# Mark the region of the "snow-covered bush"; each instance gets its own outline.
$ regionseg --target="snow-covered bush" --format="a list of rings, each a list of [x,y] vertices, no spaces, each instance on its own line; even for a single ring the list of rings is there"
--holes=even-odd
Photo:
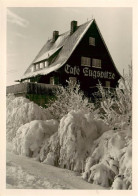
[[[90,113],[85,113],[85,112],[81,110],[82,111],[72,111],[70,112],[61,119],[58,132],[60,143],[60,156],[59,163],[60,167],[62,167],[81,172],[84,170],[85,162],[85,161],[89,154],[94,140],[98,138],[102,133],[108,130],[108,126],[101,120],[98,121],[94,120],[93,115]]]
[[[111,169],[102,163],[98,163],[100,164],[95,164],[95,165],[91,167],[90,171],[91,171],[88,181],[89,182],[95,184],[100,185],[104,187],[110,187],[112,184],[113,179],[114,181],[115,174]]]
[[[59,166],[59,158],[60,154],[59,153],[60,149],[59,140],[58,132],[55,132],[51,137],[45,140],[40,151],[40,158],[39,158],[42,163],[50,165]]]
[[[118,189],[118,187],[122,188],[123,189],[129,189],[131,186],[132,169],[131,164],[132,157],[131,156],[132,149],[131,147],[131,143],[132,137],[130,133],[131,133],[129,129],[125,130],[110,130],[103,133],[103,135],[93,142],[93,144],[91,148],[91,156],[86,160],[85,171],[83,174],[83,178],[89,181],[90,182],[108,187],[112,186],[113,189]],[[106,174],[106,178],[102,177]],[[121,184],[117,183],[121,182]]]
[[[114,96],[110,89],[109,89],[105,91],[101,84],[99,82],[98,88],[102,96],[101,107],[102,108],[104,112],[102,113],[100,113],[100,117],[106,122],[110,125],[111,129],[124,129],[129,126],[131,131],[132,115],[132,68],[130,65],[129,69],[129,73],[119,80],[119,85],[115,90]]]
[[[101,110],[93,111],[94,109],[93,105],[89,103],[80,90],[79,85],[68,82],[70,84],[65,88],[61,87],[57,90],[56,95],[57,99],[48,106],[49,106],[46,110],[41,108],[37,105],[22,97],[16,98],[12,95],[7,97],[7,139],[12,142],[15,153],[27,156],[39,158],[40,162],[47,164],[69,169],[83,173],[82,177],[90,183],[98,184],[113,189],[132,189],[132,132],[131,128],[132,114],[132,85],[131,70],[128,77],[120,80],[121,87],[116,88],[116,96],[112,96],[111,91],[107,96],[102,86],[99,84],[99,88],[102,95]],[[59,120],[59,125],[56,120],[49,120],[47,120],[53,118]],[[101,111],[98,114],[97,111]]]
[[[68,83],[69,84],[65,87],[62,86],[57,89],[56,88],[55,94],[56,96],[56,100],[50,102],[47,106],[48,107],[47,110],[52,115],[54,119],[59,119],[59,120],[65,115],[72,110],[76,110],[77,111],[81,109],[87,112],[92,112],[94,107],[94,106],[91,102],[90,104],[88,98],[85,97],[83,93],[80,89],[80,85],[76,83],[70,82],[72,81],[67,81]]]
[[[41,108],[36,104],[23,97],[16,97],[13,95],[9,95],[7,96],[6,111],[6,129],[7,137],[8,141],[12,141],[13,137],[14,138],[19,127],[33,120],[45,120],[50,119],[50,115],[45,110]]]
[[[58,122],[55,120],[49,120],[45,121],[39,120],[33,120],[35,121],[31,121],[31,122],[21,126],[17,131],[15,138],[13,140],[13,151],[18,154],[31,157],[37,157],[41,147],[44,141],[48,138],[58,130]]]

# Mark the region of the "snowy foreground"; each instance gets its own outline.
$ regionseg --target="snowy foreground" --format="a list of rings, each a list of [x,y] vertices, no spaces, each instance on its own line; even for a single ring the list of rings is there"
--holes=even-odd
[[[59,168],[48,165],[42,164],[32,159],[18,155],[14,155],[13,153],[9,152],[7,154],[7,175],[6,179],[7,183],[7,189],[92,189],[105,189],[102,187],[97,185],[93,185],[84,181],[78,174],[69,170]]]
[[[126,189],[132,189],[132,162],[131,164],[132,156],[132,140],[131,129],[129,126],[125,126],[121,129],[112,130],[105,122],[91,114],[83,111],[71,111],[59,121],[52,119],[46,109],[43,109],[23,97],[17,98],[10,96],[7,99],[7,176],[7,188],[14,188],[49,189]]]

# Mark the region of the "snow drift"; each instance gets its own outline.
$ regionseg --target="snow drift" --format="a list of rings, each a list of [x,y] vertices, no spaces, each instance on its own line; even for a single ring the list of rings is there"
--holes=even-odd
[[[43,109],[41,108],[36,104],[23,97],[16,97],[16,99],[14,95],[9,95],[7,96],[6,111],[6,127],[7,137],[8,141],[12,141],[13,137],[14,138],[19,127],[33,120],[45,120],[50,119],[50,117],[48,113]]]

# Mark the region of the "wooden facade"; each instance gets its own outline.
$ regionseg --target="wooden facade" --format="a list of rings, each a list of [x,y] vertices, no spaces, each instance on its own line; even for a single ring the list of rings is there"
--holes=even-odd
[[[27,82],[25,81],[57,85],[61,85],[65,86],[67,80],[71,80],[80,84],[80,88],[84,91],[87,96],[91,97],[96,90],[96,86],[100,81],[103,86],[107,88],[114,88],[118,85],[118,81],[121,76],[117,70],[115,65],[110,54],[97,25],[95,19],[77,27],[77,21],[72,21],[71,26],[71,30],[64,34],[59,35],[58,31],[53,32],[53,38],[47,42],[37,55],[33,62],[26,71],[23,77],[19,82]]]

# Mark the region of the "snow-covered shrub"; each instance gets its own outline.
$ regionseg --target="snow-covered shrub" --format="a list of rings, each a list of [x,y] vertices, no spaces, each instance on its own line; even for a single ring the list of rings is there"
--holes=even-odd
[[[120,175],[116,176],[114,181],[112,185],[112,189],[120,190],[124,190],[131,189],[131,185],[129,183],[128,185],[125,179],[124,180],[124,175]]]
[[[100,92],[102,97],[101,106],[104,112],[102,113],[100,113],[100,117],[106,122],[110,125],[111,129],[124,129],[129,126],[131,131],[132,115],[132,68],[130,65],[129,69],[129,73],[119,80],[119,85],[115,90],[114,97],[112,93],[109,88],[108,91],[104,89],[100,83],[99,82],[98,88]]]
[[[58,132],[55,132],[51,137],[45,140],[40,151],[40,158],[39,158],[42,163],[50,165],[59,166],[59,155],[60,157],[59,152],[60,148],[59,143],[59,139]]]
[[[129,129],[125,129],[127,130],[110,130],[103,133],[103,135],[93,142],[93,144],[91,147],[91,156],[86,160],[85,171],[83,174],[83,178],[89,181],[97,184],[98,183],[102,185],[107,187],[112,185],[113,190],[118,188],[116,187],[127,187],[124,189],[127,189],[131,187],[131,181],[132,174],[131,161],[132,159],[131,154],[132,150],[131,147],[131,143],[132,137]],[[121,181],[124,185],[117,184]],[[106,180],[102,177],[106,174]]]
[[[76,83],[70,82],[72,81],[67,81],[68,83],[69,84],[65,87],[62,86],[57,89],[56,90],[55,92],[56,98],[57,99],[49,103],[50,104],[46,106],[48,107],[47,109],[51,115],[52,115],[54,119],[60,119],[65,115],[72,110],[76,110],[77,111],[81,109],[87,112],[92,112],[94,107],[94,106],[91,102],[90,104],[88,98],[85,97],[83,92],[80,89],[80,85]]]
[[[89,113],[85,113],[85,112],[81,110],[82,111],[72,111],[70,112],[61,119],[58,132],[59,136],[60,144],[60,158],[59,163],[60,167],[62,167],[81,172],[84,170],[85,162],[85,161],[89,154],[94,140],[99,137],[102,133],[108,130],[108,126],[102,121],[94,120],[93,115]]]
[[[114,179],[115,175],[115,173],[108,167],[102,163],[98,163],[100,164],[94,164],[96,165],[92,166],[90,170],[91,170],[90,176],[89,177],[88,182],[90,182],[94,184],[100,185],[104,187],[110,187]]]
[[[6,127],[7,137],[8,141],[12,141],[13,137],[14,138],[19,127],[33,120],[45,120],[50,119],[50,115],[45,110],[41,108],[36,104],[23,97],[16,97],[13,95],[9,95],[7,96],[6,111]]]
[[[13,140],[13,151],[18,154],[31,157],[37,157],[41,147],[45,139],[46,140],[48,138],[58,130],[58,122],[55,120],[49,120],[45,121],[39,120],[33,120],[35,121],[31,121],[31,122],[21,126],[17,131],[16,136]]]

